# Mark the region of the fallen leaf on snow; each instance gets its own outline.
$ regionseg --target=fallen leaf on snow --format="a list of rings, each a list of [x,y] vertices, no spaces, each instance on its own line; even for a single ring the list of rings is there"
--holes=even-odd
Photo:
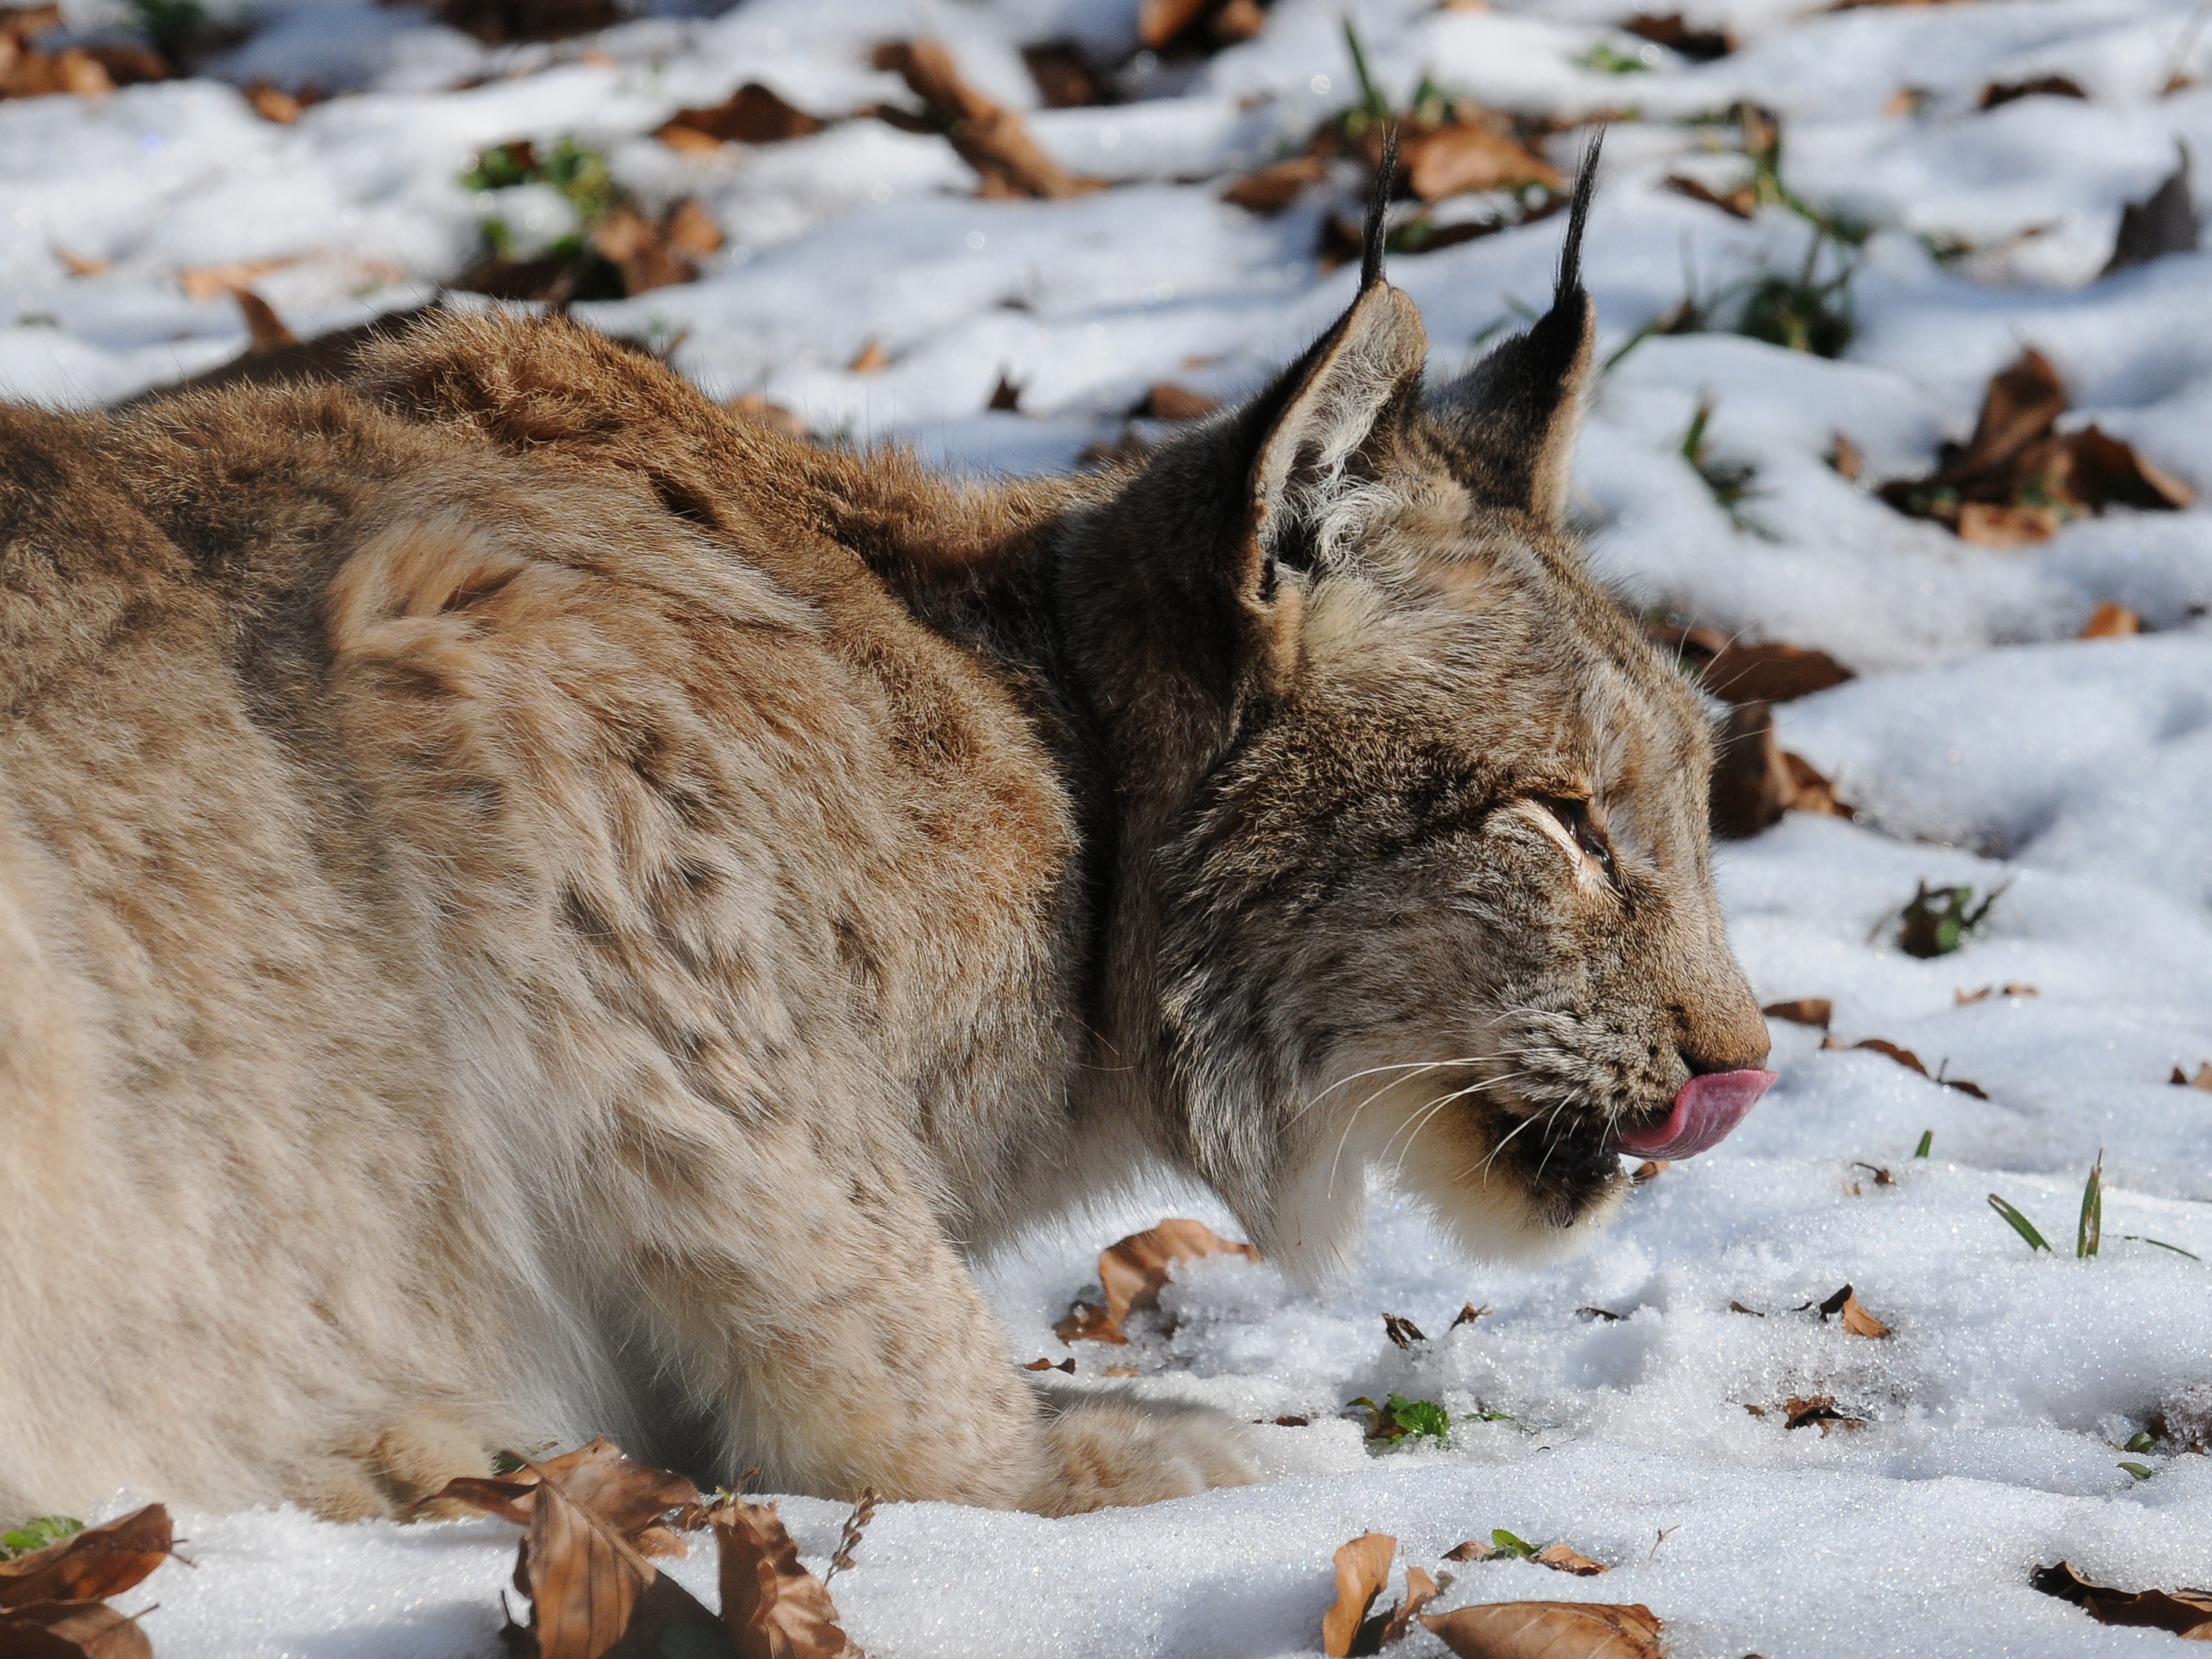
[[[2142,617],[2131,610],[2113,601],[2106,600],[2098,604],[2078,636],[2083,639],[2130,637],[2142,630]]]
[[[1717,208],[1737,218],[1749,220],[1754,216],[1758,204],[1755,185],[1748,180],[1726,191],[1717,191],[1697,179],[1680,173],[1668,175],[1664,185],[1672,191]]]
[[[1180,1261],[1196,1261],[1203,1256],[1243,1256],[1244,1261],[1259,1261],[1259,1249],[1220,1237],[1202,1221],[1169,1220],[1114,1242],[1099,1252],[1099,1285],[1106,1288],[1106,1311],[1116,1324],[1148,1307],[1159,1307],[1159,1293],[1168,1283],[1168,1267]]]
[[[306,106],[302,99],[265,81],[257,81],[246,88],[243,95],[251,108],[262,118],[274,125],[295,125],[304,112]]]
[[[1724,838],[1747,839],[1771,826],[1790,810],[1850,819],[1856,811],[1838,799],[1832,783],[1800,757],[1780,749],[1774,735],[1771,708],[1764,702],[1752,702],[1735,706],[1717,736],[1716,763],[1710,785],[1709,810],[1714,833]]]
[[[2125,1591],[2087,1581],[2063,1560],[2056,1565],[2036,1568],[2030,1575],[2031,1588],[2084,1608],[2100,1624],[2155,1628],[2192,1639],[2212,1640],[2212,1591],[2196,1589]]]
[[[1702,688],[1733,703],[1789,702],[1855,679],[1855,672],[1824,651],[1778,641],[1747,641],[1702,625],[1679,625],[1662,620],[1647,623],[1645,631],[1658,645],[1673,649],[1680,660],[1695,669]]]
[[[1626,32],[1665,47],[1693,62],[1708,62],[1732,54],[1739,45],[1733,33],[1725,28],[1708,28],[1692,26],[1680,12],[1662,15],[1637,14],[1620,25]]]
[[[1336,1550],[1334,1559],[1337,1593],[1335,1601],[1324,1615],[1322,1625],[1322,1652],[1334,1659],[1353,1654],[1370,1606],[1387,1584],[1395,1552],[1395,1536],[1370,1531]]]
[[[719,1548],[723,1620],[741,1659],[833,1659],[848,1650],[848,1640],[825,1586],[800,1565],[796,1547],[772,1505],[736,1503],[710,1512]]]
[[[1414,1322],[1403,1316],[1384,1312],[1382,1316],[1387,1338],[1400,1349],[1409,1349],[1415,1341],[1426,1341],[1425,1334]]]
[[[1023,1370],[1029,1371],[1060,1370],[1073,1375],[1077,1368],[1072,1357],[1057,1362],[1041,1357],[1024,1364]]]
[[[1886,1339],[1890,1334],[1888,1328],[1868,1310],[1856,1298],[1852,1286],[1848,1284],[1819,1304],[1820,1320],[1824,1323],[1832,1316],[1839,1316],[1844,1330],[1850,1334],[1873,1339]]]
[[[611,209],[592,229],[590,239],[593,249],[621,271],[624,293],[629,296],[695,280],[701,259],[720,247],[724,239],[719,225],[697,201],[685,197],[674,204],[655,222],[626,204]]]
[[[2048,358],[2031,349],[1990,380],[1973,434],[1965,447],[1946,445],[1937,470],[1924,478],[1887,483],[1876,493],[1900,512],[1947,524],[1965,541],[1990,547],[2016,547],[2047,540],[2069,520],[2094,514],[2112,504],[2172,511],[2192,504],[2192,491],[2094,425],[2061,435],[2055,424],[2069,406],[2065,387]]]
[[[1413,1620],[1440,1594],[1437,1581],[1425,1570],[1417,1565],[1407,1568],[1405,1600],[1393,1609],[1381,1634],[1380,1646],[1393,1645],[1406,1635]]]
[[[1984,112],[2027,97],[2044,96],[2068,98],[2082,101],[2088,96],[2080,84],[2064,75],[2051,74],[2015,82],[1989,82],[1984,86],[1978,100],[1978,107]]]
[[[1731,1311],[1740,1314],[1762,1318],[1765,1316],[1763,1313],[1740,1302],[1732,1300],[1729,1305]],[[1764,1415],[1764,1411],[1755,1407],[1747,1407],[1754,1412],[1754,1414]]]
[[[871,337],[848,366],[849,373],[864,375],[878,373],[889,366],[890,362],[890,355],[878,339]]]
[[[1978,1084],[1967,1079],[1931,1073],[1915,1053],[1885,1039],[1869,1037],[1850,1044],[1839,1043],[1830,1036],[1821,1045],[1825,1050],[1868,1050],[1881,1054],[1931,1081],[1978,1099],[1989,1099],[1988,1094]]]
[[[2172,253],[2195,251],[2198,246],[2197,216],[2189,184],[2189,159],[2185,149],[2180,154],[2177,168],[2150,196],[2141,202],[2129,202],[2124,208],[2112,254],[2102,274],[2106,275]]]
[[[2212,1060],[2200,1063],[2193,1076],[2185,1073],[2182,1067],[2177,1065],[2173,1069],[2169,1079],[2171,1085],[2191,1087],[2201,1091],[2212,1091]]]
[[[804,439],[809,436],[808,429],[800,416],[785,406],[774,403],[758,391],[749,391],[732,398],[725,406],[742,418],[771,427],[791,436]]]
[[[1838,1409],[1832,1396],[1819,1395],[1808,1397],[1792,1396],[1784,1404],[1787,1430],[1793,1431],[1808,1425],[1818,1425],[1824,1438],[1834,1428],[1856,1429],[1865,1425],[1864,1419],[1854,1418]]]
[[[1073,45],[1054,42],[1024,46],[1020,54],[1047,107],[1057,109],[1094,106],[1104,101],[1099,80],[1084,51]]]
[[[72,276],[82,277],[102,274],[111,268],[112,261],[103,258],[79,255],[55,245],[50,251]]]
[[[1219,406],[1218,399],[1170,382],[1159,382],[1148,388],[1139,412],[1161,421],[1181,422],[1199,419],[1213,413]]]
[[[1487,1304],[1478,1307],[1470,1301],[1464,1304],[1448,1328],[1448,1332],[1456,1329],[1463,1324],[1471,1324],[1491,1313],[1491,1309]]]
[[[564,1493],[558,1477],[546,1480],[543,1467],[530,1509],[529,1531],[519,1547],[514,1583],[532,1601],[530,1624],[514,1641],[536,1659],[592,1659],[683,1651],[687,1644],[704,1656],[719,1650],[720,1623],[675,1580],[661,1573],[611,1528]],[[674,1635],[679,1630],[697,1633],[687,1638]]]
[[[1575,1310],[1577,1315],[1599,1320],[1607,1322],[1619,1322],[1626,1317],[1619,1313],[1593,1305],[1586,1305],[1578,1308]]]
[[[1001,372],[994,388],[986,404],[987,410],[1006,412],[1018,412],[1021,387]]]
[[[243,288],[234,290],[232,295],[246,325],[249,336],[248,352],[253,355],[265,355],[299,344],[297,337],[266,301],[251,289]]]
[[[878,46],[872,58],[876,67],[898,73],[927,106],[932,119],[964,161],[980,174],[979,197],[1024,197],[1059,199],[1084,195],[1106,187],[1104,181],[1068,173],[1037,144],[1018,113],[998,105],[963,81],[950,52],[936,40],[923,39]]]
[[[770,88],[757,82],[747,82],[719,105],[680,109],[653,135],[672,149],[708,153],[729,142],[761,145],[807,137],[823,130],[825,122],[792,105]]]
[[[15,1559],[0,1562],[0,1609],[17,1609],[35,1602],[98,1601],[128,1590],[145,1578],[173,1553],[173,1527],[165,1506],[155,1503],[112,1522],[82,1529],[64,1539]]]
[[[1441,1615],[1425,1615],[1419,1621],[1462,1659],[1660,1659],[1662,1622],[1643,1604],[1614,1605],[1553,1601],[1519,1601],[1465,1607]]]
[[[153,1659],[153,1650],[134,1617],[126,1617],[99,1601],[69,1601],[35,1602],[0,1617],[0,1655],[9,1659]]]
[[[1491,1559],[1506,1553],[1487,1541],[1477,1540],[1466,1540],[1446,1553],[1443,1559],[1455,1562],[1480,1561]]]
[[[629,1543],[653,1553],[684,1553],[683,1542],[659,1522],[665,1515],[697,1504],[701,1496],[690,1480],[629,1457],[611,1441],[602,1437],[559,1457],[522,1468],[506,1476],[456,1478],[416,1508],[459,1503],[525,1525],[532,1525],[538,1490],[550,1475],[568,1498]]]
[[[1831,999],[1800,999],[1768,1005],[1760,1011],[1765,1017],[1826,1030],[1832,1022],[1833,1004]]]
[[[1632,1184],[1638,1186],[1649,1183],[1671,1166],[1670,1160],[1647,1160],[1638,1164],[1631,1175]]]
[[[233,262],[222,264],[184,269],[178,272],[178,283],[187,297],[196,301],[204,302],[247,289],[260,277],[298,263],[292,257]]]
[[[1308,154],[1275,163],[1238,179],[1224,192],[1222,200],[1263,216],[1279,213],[1291,206],[1307,189],[1327,179],[1329,170],[1326,157]]]
[[[1588,1577],[1595,1576],[1609,1571],[1610,1568],[1583,1555],[1564,1542],[1554,1542],[1536,1553],[1533,1559],[1540,1564],[1553,1570],[1576,1576]]]

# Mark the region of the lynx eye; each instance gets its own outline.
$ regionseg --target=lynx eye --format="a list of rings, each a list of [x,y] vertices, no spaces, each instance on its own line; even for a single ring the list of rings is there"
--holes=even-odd
[[[1591,820],[1587,800],[1561,797],[1544,797],[1538,802],[1557,820],[1579,850],[1595,862],[1609,881],[1618,884],[1618,877],[1612,849],[1601,829]]]

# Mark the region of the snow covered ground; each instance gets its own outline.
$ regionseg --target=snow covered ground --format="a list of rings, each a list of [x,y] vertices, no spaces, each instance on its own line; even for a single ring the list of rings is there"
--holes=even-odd
[[[1142,1392],[1214,1402],[1248,1419],[1271,1482],[1150,1510],[1055,1521],[915,1504],[885,1508],[835,1595],[872,1655],[1249,1656],[1314,1652],[1337,1544],[1380,1528],[1417,1564],[1495,1527],[1571,1543],[1616,1571],[1576,1580],[1522,1562],[1466,1565],[1445,1598],[1643,1601],[1692,1656],[2154,1653],[2173,1637],[2102,1626],[2025,1583],[2048,1560],[2124,1587],[2212,1585],[2212,1460],[2179,1447],[2212,1436],[2212,1267],[2129,1234],[2212,1258],[2212,1095],[2167,1083],[2212,1054],[2212,514],[2107,514],[2027,550],[1980,549],[1893,512],[1866,483],[1929,471],[1938,439],[1966,435],[1989,374],[2032,344],[2058,367],[2075,409],[2197,489],[2212,493],[2212,254],[2180,254],[2100,281],[2121,210],[2172,170],[2177,140],[2212,163],[2212,32],[2191,33],[2190,0],[2027,0],[1801,13],[1790,0],[1691,0],[1689,21],[1735,28],[1741,50],[1696,65],[1619,32],[1630,0],[1533,0],[1482,11],[1365,0],[1352,6],[1385,88],[1402,99],[1422,76],[1506,108],[1616,115],[1586,260],[1608,352],[1680,299],[1797,259],[1806,226],[1778,208],[1745,222],[1662,187],[1712,141],[1691,118],[1750,96],[1784,118],[1784,176],[1802,195],[1877,224],[1855,293],[1857,337],[1833,362],[1720,333],[1648,338],[1599,387],[1577,476],[1594,560],[1627,593],[1724,631],[1826,648],[1863,678],[1778,710],[1779,733],[1862,810],[1858,823],[1797,815],[1717,860],[1737,949],[1762,1000],[1831,998],[1839,1042],[1880,1036],[1986,1092],[1984,1100],[1777,1023],[1778,1087],[1729,1143],[1641,1187],[1609,1233],[1571,1262],[1513,1269],[1461,1261],[1377,1178],[1364,1267],[1318,1297],[1241,1260],[1197,1263],[1165,1297],[1176,1324],[1127,1351],[1077,1346],[1078,1387],[1122,1361]],[[909,441],[963,468],[1063,467],[1162,379],[1222,395],[1252,386],[1342,307],[1352,277],[1315,271],[1318,200],[1270,221],[1220,202],[1226,178],[1290,149],[1352,87],[1335,0],[1279,0],[1261,37],[1153,81],[1145,100],[1030,117],[1057,158],[1116,185],[1070,202],[986,201],[945,143],[863,119],[780,146],[682,155],[646,136],[672,112],[758,79],[823,116],[903,94],[866,61],[872,41],[933,33],[1002,102],[1036,104],[1016,49],[1054,37],[1129,46],[1133,0],[757,0],[719,16],[647,15],[589,40],[498,49],[367,0],[274,0],[215,78],[0,105],[0,393],[91,405],[226,361],[246,343],[233,304],[185,297],[183,270],[267,261],[255,285],[301,335],[418,301],[473,258],[487,202],[456,182],[483,143],[579,136],[649,205],[696,195],[729,238],[696,283],[580,311],[611,331],[676,342],[674,362],[717,395],[757,389],[827,432]],[[489,1654],[514,1531],[495,1521],[401,1529],[253,1514],[185,1519],[197,1571],[168,1565],[131,1598],[163,1659]],[[1392,275],[1424,307],[1441,371],[1548,285],[1557,221],[1393,262]],[[1105,1243],[1170,1213],[1231,1224],[1205,1196],[1164,1188],[1041,1237],[988,1269],[1015,1361],[1064,1353],[1049,1333]],[[1954,956],[1914,960],[1881,923],[1924,880],[2006,887],[1985,931]],[[1443,1403],[1457,1426],[1444,1448],[1370,1455],[1344,1402],[1393,1390]],[[1755,491],[1732,521],[1679,453],[1698,402],[1711,399],[1711,453],[1756,466]],[[259,76],[343,92],[287,127],[257,118],[234,88]],[[1849,1282],[1893,1334],[1869,1340],[1797,1309]],[[2102,1254],[2072,1255],[2082,1179],[2102,1148],[2106,1183]],[[843,1510],[795,1498],[783,1510],[818,1571]],[[2087,93],[1978,106],[1983,87],[2056,74]],[[1865,1426],[1786,1428],[1784,1401],[1818,1395]],[[2142,636],[2076,641],[2100,600],[2140,612]],[[2034,1255],[1984,1202],[1996,1189],[2059,1247]],[[1857,485],[1826,464],[1838,433],[1867,458]],[[1384,1340],[1386,1310],[1430,1334],[1405,1352]],[[1622,76],[1584,65],[1597,45],[1650,64]],[[1021,412],[984,412],[1000,377],[1022,388]],[[872,339],[891,361],[868,376],[842,368]],[[2173,1434],[2147,1453],[2116,1448],[2161,1423]],[[705,1554],[675,1571],[713,1600]]]

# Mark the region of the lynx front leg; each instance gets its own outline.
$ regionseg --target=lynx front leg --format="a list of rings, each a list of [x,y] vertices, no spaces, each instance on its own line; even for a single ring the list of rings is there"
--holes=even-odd
[[[898,1176],[773,1155],[754,1142],[724,1172],[752,1201],[727,1204],[679,1241],[665,1229],[646,1268],[662,1346],[694,1398],[714,1413],[731,1472],[758,1463],[764,1487],[850,1497],[869,1485],[888,1496],[1068,1513],[1109,1504],[1150,1502],[1248,1479],[1229,1419],[1186,1407],[1157,1411],[1122,1397],[1045,1399],[1009,1361],[1000,1331],[927,1204]]]

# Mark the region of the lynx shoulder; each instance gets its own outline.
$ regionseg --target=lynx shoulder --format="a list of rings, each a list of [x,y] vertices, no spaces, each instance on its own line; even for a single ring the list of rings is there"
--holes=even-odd
[[[1623,1147],[1710,1145],[1757,1095],[1765,1030],[1724,942],[1706,858],[1704,713],[1583,567],[1559,525],[1592,320],[1574,265],[1581,203],[1551,313],[1458,381],[1427,385],[1420,319],[1375,262],[1339,323],[1261,393],[1105,477],[984,487],[946,482],[902,455],[817,449],[741,421],[656,365],[567,324],[441,317],[366,352],[344,385],[192,393],[106,417],[0,410],[0,1516],[83,1508],[123,1485],[196,1507],[294,1500],[334,1516],[388,1514],[507,1445],[601,1434],[710,1480],[758,1463],[764,1486],[1066,1510],[1156,1499],[1247,1477],[1234,1431],[1215,1415],[1113,1394],[1047,1391],[1014,1370],[966,1262],[1033,1219],[1154,1164],[1210,1182],[1272,1258],[1318,1273],[1352,1247],[1370,1166],[1383,1164],[1476,1251],[1528,1253],[1572,1239],[1615,1199]]]

